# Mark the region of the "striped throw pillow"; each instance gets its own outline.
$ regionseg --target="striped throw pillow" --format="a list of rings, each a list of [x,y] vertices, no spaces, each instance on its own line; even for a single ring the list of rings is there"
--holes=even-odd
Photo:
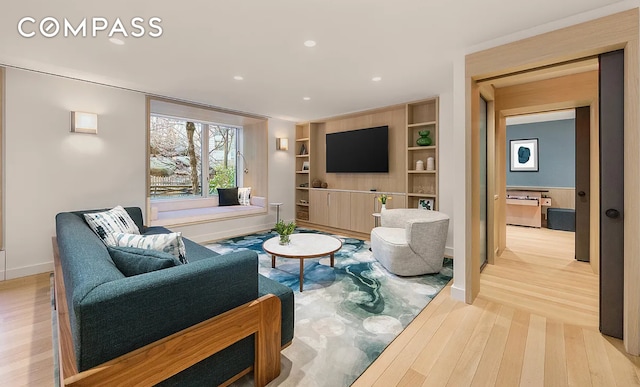
[[[240,205],[250,205],[250,203],[251,187],[241,187],[243,188],[238,188],[238,200]]]
[[[142,235],[123,233],[113,233],[112,235],[116,243],[112,246],[131,247],[161,251],[171,254],[184,264],[188,263],[186,256],[186,249],[180,232],[173,232],[173,233]]]
[[[110,210],[102,212],[88,213],[84,214],[84,217],[87,223],[90,227],[100,238],[107,246],[114,246],[115,244],[112,234],[117,232],[121,233],[140,234],[139,230],[135,223],[124,208],[121,206],[117,206]]]

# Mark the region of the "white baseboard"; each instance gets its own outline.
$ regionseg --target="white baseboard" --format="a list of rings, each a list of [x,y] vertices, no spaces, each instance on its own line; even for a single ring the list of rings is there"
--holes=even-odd
[[[5,279],[6,258],[6,254],[5,250],[0,250],[0,281],[4,281],[6,278]]]
[[[463,288],[459,288],[454,285],[452,285],[451,290],[451,297],[456,300],[460,301],[465,302],[465,289]]]
[[[244,227],[217,232],[187,237],[191,240],[197,243],[202,244],[222,239],[230,238],[254,233],[267,230],[273,228],[273,223],[266,224],[261,224]]]
[[[28,266],[12,269],[7,269],[5,273],[5,279],[8,280],[42,273],[51,272],[53,271],[53,261],[49,262],[35,265]]]
[[[450,247],[446,246],[445,249],[445,254],[444,252],[445,257],[449,258],[453,258],[454,256],[453,251],[454,251],[452,247]]]

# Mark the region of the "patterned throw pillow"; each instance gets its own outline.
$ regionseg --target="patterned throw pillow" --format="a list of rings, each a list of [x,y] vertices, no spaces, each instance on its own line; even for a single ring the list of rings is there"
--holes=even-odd
[[[87,223],[90,227],[100,238],[107,246],[115,246],[115,241],[112,235],[114,233],[118,233],[141,234],[135,223],[126,211],[122,206],[117,206],[110,210],[102,212],[88,213],[84,214],[84,217]]]
[[[131,247],[107,247],[111,257],[117,268],[127,277],[133,276],[180,265],[180,261],[171,254],[159,251],[146,249],[142,249]]]
[[[112,234],[116,242],[114,246],[127,247],[135,247],[143,249],[149,249],[166,252],[171,254],[184,264],[188,263],[186,256],[186,251],[184,243],[180,232],[171,233],[146,235],[141,235],[122,233],[116,233]]]
[[[251,187],[241,187],[243,188],[238,188],[238,200],[240,205],[250,205],[251,189]]]

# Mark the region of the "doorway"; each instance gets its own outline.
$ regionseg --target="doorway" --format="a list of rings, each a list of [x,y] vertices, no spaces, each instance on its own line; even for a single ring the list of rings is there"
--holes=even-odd
[[[466,57],[467,101],[471,101],[472,105],[467,105],[466,138],[472,146],[471,163],[461,166],[467,171],[465,181],[470,190],[466,200],[472,204],[463,212],[471,227],[464,229],[465,240],[470,240],[466,246],[464,241],[455,245],[463,253],[468,249],[465,261],[468,275],[464,277],[465,295],[468,302],[473,300],[479,289],[479,269],[473,258],[478,255],[479,245],[478,234],[473,232],[477,227],[478,204],[473,198],[479,190],[478,180],[469,166],[478,161],[477,130],[474,126],[473,103],[478,81],[504,74],[516,74],[527,69],[538,68],[571,61],[582,56],[607,52],[617,48],[624,48],[625,73],[624,78],[624,128],[625,138],[624,149],[625,179],[624,197],[633,198],[639,196],[640,177],[628,169],[640,163],[640,156],[636,150],[640,147],[638,102],[639,94],[637,86],[638,70],[638,8],[594,20],[469,55]],[[625,349],[632,354],[640,354],[640,267],[640,263],[636,258],[640,252],[640,246],[634,237],[640,230],[640,207],[634,202],[627,207],[624,219],[624,315]],[[498,125],[503,118],[497,116]],[[498,243],[503,243],[501,237]]]

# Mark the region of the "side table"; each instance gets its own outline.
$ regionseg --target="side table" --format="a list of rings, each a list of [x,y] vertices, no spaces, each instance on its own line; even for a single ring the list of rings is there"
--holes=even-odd
[[[372,213],[372,215],[374,218],[374,222],[375,227],[379,227],[380,225],[380,221],[381,213]]]
[[[273,203],[268,203],[272,206],[275,206],[276,208],[277,214],[277,218],[276,223],[278,223],[280,219],[279,217],[279,213],[280,207],[281,206],[284,204],[280,202],[275,202]]]

